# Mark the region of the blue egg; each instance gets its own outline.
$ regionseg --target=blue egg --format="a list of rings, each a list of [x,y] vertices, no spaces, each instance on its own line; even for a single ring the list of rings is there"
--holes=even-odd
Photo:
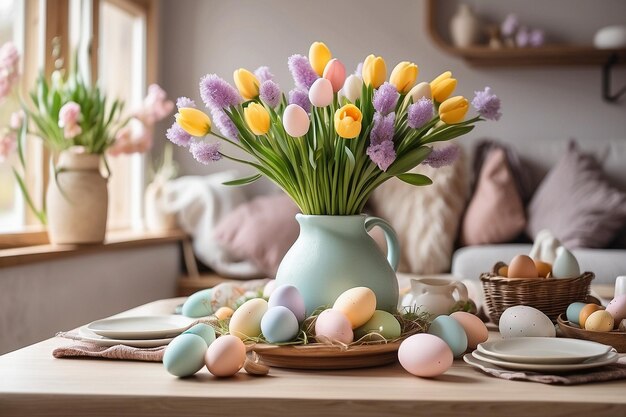
[[[193,317],[193,318],[209,316],[214,313],[211,305],[212,295],[212,289],[206,289],[197,292],[188,297],[182,307],[182,314],[188,317]]]
[[[460,323],[450,316],[442,315],[434,319],[430,325],[428,331],[429,334],[436,336],[444,340],[452,350],[454,357],[458,357],[466,351],[468,346],[468,341],[466,333]]]
[[[193,326],[189,329],[182,333],[185,334],[194,334],[199,336],[203,338],[208,346],[216,339],[216,334],[214,329],[212,326],[202,323],[200,323]]]
[[[169,373],[178,377],[186,377],[194,374],[200,370],[205,364],[205,354],[207,350],[207,344],[203,338],[195,334],[187,333],[183,333],[172,340],[166,348],[163,357],[163,364],[165,368]]]
[[[574,302],[569,305],[566,311],[566,316],[568,321],[577,325],[580,325],[579,320],[579,314],[583,307],[585,307],[586,303],[580,302]]]
[[[299,332],[299,326],[297,318],[291,310],[283,306],[276,306],[267,310],[267,311],[263,316],[261,322],[261,328],[263,335],[268,342],[273,343],[281,343],[291,341],[296,338]]]

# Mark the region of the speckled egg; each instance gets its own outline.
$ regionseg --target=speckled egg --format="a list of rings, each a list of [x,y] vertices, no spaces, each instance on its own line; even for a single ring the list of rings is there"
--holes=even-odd
[[[508,266],[508,278],[538,278],[537,270],[535,264],[531,258],[525,255],[516,255]]]
[[[397,319],[391,314],[385,311],[380,310],[376,310],[370,319],[362,326],[354,330],[354,336],[356,340],[360,339],[365,336],[371,333],[376,333],[388,340],[391,340],[400,337],[401,333],[401,326]],[[372,340],[376,340],[376,336],[372,336]]]
[[[453,360],[453,354],[448,344],[438,337],[427,333],[421,333],[409,337],[402,342],[398,351],[398,359],[402,367],[408,372],[416,376],[423,377],[435,377],[444,373],[452,366]]]
[[[229,323],[229,333],[238,337],[243,340],[247,338],[255,338],[261,336],[261,320],[268,308],[267,302],[261,298],[255,298],[247,301],[238,308],[233,314]]]
[[[586,303],[580,302],[574,302],[569,305],[566,311],[567,320],[571,323],[578,325],[579,324],[579,320],[580,312],[586,305]]]
[[[568,250],[564,247],[559,247],[557,250],[557,254],[554,262],[552,266],[552,276],[556,278],[572,278],[580,276],[580,268],[577,260],[573,254]]]
[[[199,336],[203,338],[208,346],[216,340],[216,334],[214,329],[212,326],[202,323],[198,323],[187,330],[182,334],[194,334]]]
[[[624,319],[626,319],[626,294],[623,294],[616,297],[610,302],[606,308],[606,311],[610,313],[613,317],[617,325]]]
[[[460,323],[450,316],[440,315],[432,321],[428,329],[428,334],[431,334],[440,338],[446,342],[452,351],[454,357],[458,357],[466,351],[468,346],[468,341],[466,333]]]
[[[604,307],[596,304],[590,303],[591,304],[587,304],[580,310],[578,322],[580,327],[585,328],[586,321],[590,315],[596,311],[605,309],[604,308]]]
[[[291,310],[283,306],[275,306],[269,308],[261,320],[261,328],[263,335],[268,342],[273,343],[283,343],[295,339],[299,332],[299,324],[297,318]]]
[[[182,314],[188,317],[193,317],[193,318],[209,316],[214,313],[211,305],[212,297],[212,289],[206,289],[197,292],[188,297],[182,308]]]
[[[555,327],[551,320],[542,312],[532,307],[520,305],[507,308],[500,317],[499,324],[499,329],[501,334],[504,338],[523,337],[556,337],[556,331]]]
[[[326,339],[333,341],[338,341],[342,343],[348,344],[352,342],[354,337],[351,324],[345,314],[340,311],[332,309],[327,309],[318,315],[315,325],[315,332],[317,340],[322,342]]]
[[[305,304],[304,299],[297,288],[291,285],[281,285],[274,290],[268,300],[268,307],[271,308],[277,306],[282,306],[288,308],[295,316],[300,323],[305,319]]]
[[[476,348],[478,344],[487,341],[488,337],[488,330],[484,322],[480,318],[473,314],[461,311],[457,311],[449,315],[458,322],[463,328],[467,337],[468,347],[472,349]]]
[[[199,371],[204,365],[204,357],[207,350],[207,345],[204,339],[200,335],[189,333],[183,333],[172,340],[168,345],[165,350],[163,358],[163,364],[165,368],[169,373],[178,377],[187,377],[192,375]]]
[[[376,297],[374,292],[370,289],[366,287],[356,287],[348,290],[341,294],[336,300],[333,306],[333,309],[341,312],[347,317],[350,322],[353,330],[365,324],[373,315],[376,308]]]
[[[215,342],[210,345],[204,356],[204,360],[209,371],[214,375],[218,377],[228,377],[236,374],[244,365],[246,358],[246,348],[243,342],[237,337],[230,335],[222,335]]]
[[[613,316],[605,310],[599,310],[592,313],[587,319],[585,323],[585,330],[595,331],[602,332],[607,332],[613,330],[615,323]]]

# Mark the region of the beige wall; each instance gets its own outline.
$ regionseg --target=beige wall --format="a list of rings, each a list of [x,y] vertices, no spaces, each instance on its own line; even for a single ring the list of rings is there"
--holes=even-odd
[[[473,137],[488,136],[522,144],[528,138],[560,140],[572,137],[587,141],[626,137],[626,96],[619,105],[603,103],[600,94],[600,68],[590,67],[475,69],[438,49],[428,37],[425,25],[425,1],[407,0],[324,0],[308,1],[274,0],[259,1],[253,0],[162,0],[161,49],[161,75],[164,86],[171,95],[188,95],[199,101],[198,80],[204,74],[214,72],[230,81],[234,68],[245,67],[252,70],[263,64],[270,66],[284,91],[288,91],[293,84],[286,65],[287,57],[294,53],[306,53],[311,41],[323,40],[351,71],[369,53],[382,54],[390,67],[401,60],[413,60],[420,66],[420,80],[428,80],[449,68],[460,80],[459,93],[472,96],[474,90],[489,84],[502,99],[504,116],[499,123],[483,123],[472,133]],[[551,39],[571,39],[578,42],[590,42],[596,30],[609,24],[626,24],[626,0],[548,0],[541,2],[508,1],[475,1],[478,11],[498,21],[510,10],[515,10],[525,22],[546,28]],[[209,172],[227,167],[224,161],[207,168],[196,164],[188,153],[181,149],[177,155],[184,174]],[[626,82],[626,70],[621,66],[614,81],[618,87]],[[446,1],[448,15],[454,12],[456,2]]]

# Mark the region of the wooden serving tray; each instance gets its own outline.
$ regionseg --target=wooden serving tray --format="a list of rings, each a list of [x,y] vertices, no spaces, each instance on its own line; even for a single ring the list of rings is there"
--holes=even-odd
[[[563,334],[567,337],[588,340],[612,346],[614,348],[620,353],[626,353],[626,332],[623,332],[615,330],[610,332],[602,332],[586,330],[574,325],[567,320],[565,315],[563,313],[558,317],[557,322]]]

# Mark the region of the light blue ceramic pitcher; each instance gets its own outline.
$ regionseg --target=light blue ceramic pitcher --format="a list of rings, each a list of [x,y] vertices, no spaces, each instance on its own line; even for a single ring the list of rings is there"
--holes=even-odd
[[[336,298],[347,289],[362,286],[372,289],[377,296],[377,309],[394,313],[397,309],[399,293],[395,271],[398,265],[400,251],[397,237],[392,227],[383,219],[362,215],[342,216],[297,214],[296,218],[300,225],[300,235],[283,259],[278,270],[276,280],[277,285],[289,284],[298,288],[304,298],[308,316],[319,306],[332,306]],[[384,232],[388,249],[387,259],[374,241],[366,232],[377,226],[381,227]]]

